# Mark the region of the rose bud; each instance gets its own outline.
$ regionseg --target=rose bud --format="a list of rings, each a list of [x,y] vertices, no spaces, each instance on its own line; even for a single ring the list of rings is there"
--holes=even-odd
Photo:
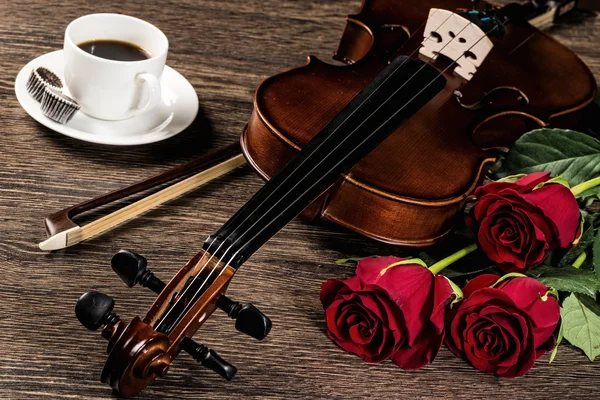
[[[568,187],[562,184],[551,181],[548,173],[534,173],[518,178],[514,177],[484,185],[476,190],[475,194],[477,201],[466,219],[467,223],[475,233],[482,251],[503,270],[507,272],[524,271],[540,265],[552,249],[559,248],[568,248],[579,236],[580,214],[578,203]]]
[[[361,259],[358,263],[355,276],[343,281],[331,279],[323,283],[320,297],[325,310],[327,328],[330,338],[343,349],[357,355],[367,362],[379,362],[389,357],[399,366],[405,369],[418,369],[433,361],[443,341],[444,335],[444,318],[446,306],[455,296],[449,280],[443,276],[435,275],[429,271],[421,260],[409,260],[391,257]]]
[[[489,287],[499,282],[499,275],[485,274],[473,279],[463,288],[464,300],[447,315],[447,327],[446,344],[453,353],[483,372],[509,378],[523,375],[529,371],[537,359],[555,346],[553,334],[560,318],[560,311],[557,299],[548,293],[547,287],[533,278],[519,277],[501,281],[494,287]]]

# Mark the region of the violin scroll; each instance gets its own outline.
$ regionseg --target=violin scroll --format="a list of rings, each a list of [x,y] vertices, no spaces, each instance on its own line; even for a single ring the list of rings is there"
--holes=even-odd
[[[170,366],[172,359],[167,353],[168,345],[168,338],[164,335],[155,332],[137,317],[127,326],[113,310],[115,302],[111,297],[103,293],[92,291],[81,296],[76,305],[76,315],[80,322],[89,330],[96,330],[103,327],[102,336],[109,341],[107,351],[109,356],[101,375],[101,381],[108,384],[126,397],[134,395],[144,388],[158,376],[165,376]]]
[[[128,287],[140,285],[151,290],[159,296],[144,319],[136,317],[127,325],[114,311],[115,302],[109,295],[92,291],[81,296],[75,308],[76,315],[82,325],[91,330],[97,330],[103,327],[102,336],[109,341],[107,349],[108,357],[101,376],[101,381],[108,384],[125,397],[133,396],[157,378],[165,376],[174,358],[183,350],[204,366],[230,381],[238,370],[208,347],[190,338],[216,308],[223,310],[233,319],[237,330],[259,340],[263,340],[269,333],[272,325],[271,320],[252,304],[244,304],[231,300],[223,294],[233,273],[218,262],[211,264],[211,256],[203,251],[195,257],[167,284],[154,275],[148,268],[146,258],[132,251],[121,250],[112,257],[111,264],[114,271]],[[196,282],[208,281],[210,272],[221,271],[203,291]],[[212,270],[204,271],[202,267],[211,265]],[[199,295],[189,295],[190,291],[199,293]],[[179,303],[185,305],[178,310]]]
[[[101,376],[101,381],[110,385],[122,395],[128,397],[136,394],[144,388],[157,377],[164,377],[170,367],[173,357],[168,353],[169,347],[169,340],[167,336],[155,331],[136,316],[127,327],[113,311],[114,301],[109,295],[93,291],[84,294],[76,304],[76,314],[81,323],[90,330],[96,330],[104,326],[102,336],[110,342],[107,351],[109,355]],[[235,367],[223,359],[215,352],[204,345],[200,344],[189,338],[184,338],[178,347],[185,351],[203,366],[214,371],[227,380],[231,380],[238,371]]]

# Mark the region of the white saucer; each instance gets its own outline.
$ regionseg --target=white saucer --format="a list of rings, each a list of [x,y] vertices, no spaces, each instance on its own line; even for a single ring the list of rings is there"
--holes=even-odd
[[[123,121],[107,121],[93,118],[80,111],[65,126],[53,121],[42,114],[40,104],[30,96],[26,89],[26,84],[32,69],[43,65],[58,75],[62,79],[64,75],[63,51],[59,50],[40,56],[24,66],[17,76],[15,83],[15,90],[17,98],[21,105],[30,116],[43,125],[55,131],[74,138],[93,143],[113,145],[138,145],[156,142],[169,138],[179,133],[189,126],[195,119],[199,109],[198,99],[195,91],[191,84],[180,74],[166,65],[162,77],[162,100],[158,107]],[[69,96],[68,90],[65,86],[63,91]]]

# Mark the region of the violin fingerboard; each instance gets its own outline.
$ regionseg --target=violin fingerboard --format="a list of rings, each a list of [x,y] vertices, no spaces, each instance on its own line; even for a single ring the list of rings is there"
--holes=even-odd
[[[446,79],[439,71],[424,61],[403,56],[395,59],[331,121],[284,167],[268,182],[216,233],[205,242],[204,248],[229,265],[236,268],[264,243],[297,215],[339,178],[340,174],[348,170],[366,155],[441,91],[445,87]]]

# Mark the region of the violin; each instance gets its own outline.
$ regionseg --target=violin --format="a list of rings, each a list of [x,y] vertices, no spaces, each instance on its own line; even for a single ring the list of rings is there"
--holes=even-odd
[[[572,52],[528,25],[545,26],[574,10],[577,0],[511,3],[501,10],[513,21],[507,28],[510,33],[521,25],[521,36],[536,39],[521,49],[527,53],[511,56],[511,71],[495,84],[482,79],[484,87],[476,88],[470,84],[463,90],[455,90],[454,95],[461,108],[477,114],[463,134],[455,129],[448,133],[452,146],[429,137],[427,131],[417,131],[420,141],[408,143],[406,135],[395,134],[381,145],[377,153],[362,161],[301,214],[309,220],[321,218],[377,240],[402,246],[421,247],[435,243],[451,232],[464,203],[498,155],[497,150],[506,150],[519,135],[534,128],[550,126],[582,130],[595,123],[592,99],[597,86],[589,70]],[[400,2],[389,0],[364,1],[360,13],[350,16],[334,58],[351,68],[338,69],[311,57],[311,64],[324,64],[320,67],[304,66],[269,79],[257,89],[254,112],[240,143],[234,143],[143,181],[50,214],[44,220],[48,238],[38,245],[45,251],[58,250],[97,236],[157,206],[175,198],[250,162],[251,166],[265,179],[270,179],[333,114],[342,105],[344,98],[332,104],[325,115],[319,110],[313,114],[319,121],[305,120],[302,110],[289,118],[268,104],[268,97],[284,103],[309,104],[314,100],[327,105],[329,93],[342,93],[348,98],[381,69],[407,39],[410,26],[405,22],[426,15],[427,6],[436,4],[431,0],[419,14],[405,14]],[[169,186],[83,226],[76,224],[72,218],[85,212],[159,186],[167,182]],[[538,65],[545,73],[528,76],[512,75],[523,65],[528,65],[528,52],[534,55],[536,50],[528,46],[561,50],[561,64],[555,68]],[[296,90],[308,74],[308,82],[316,86],[315,96]],[[320,74],[320,69],[332,70],[319,82],[309,75],[314,70]],[[560,81],[577,84],[576,88],[555,87]],[[421,154],[439,155],[431,164]],[[496,60],[495,67],[505,68],[502,60]],[[392,160],[390,164],[375,158],[379,156]],[[487,61],[481,66],[495,73]],[[537,97],[530,97],[524,90],[535,92]],[[358,207],[348,200],[359,199]],[[320,86],[335,81],[334,87]],[[466,0],[453,5],[466,5]],[[453,113],[458,111],[445,106]]]
[[[327,220],[374,239],[399,246],[422,247],[434,244],[452,231],[465,201],[482,181],[487,171],[497,160],[499,150],[506,150],[523,134],[534,129],[547,127],[576,128],[582,118],[581,112],[595,97],[596,85],[593,75],[575,54],[529,24],[519,12],[522,6],[514,4],[501,10],[511,17],[502,39],[497,38],[485,60],[468,53],[463,64],[473,65],[476,69],[455,68],[451,76],[463,74],[459,79],[448,79],[443,98],[438,97],[351,169],[303,213],[303,217]],[[269,179],[275,174],[384,67],[395,54],[409,54],[418,51],[421,57],[431,57],[448,42],[440,60],[457,57],[455,52],[469,47],[470,38],[457,36],[456,27],[442,32],[433,31],[430,23],[423,25],[431,10],[441,3],[436,0],[425,0],[416,5],[411,1],[365,0],[359,13],[350,16],[335,57],[348,65],[342,67],[329,65],[311,56],[307,65],[267,79],[257,88],[254,111],[240,141],[249,165],[264,178]],[[467,8],[471,3],[465,0],[451,0],[442,3],[449,9]],[[420,39],[430,36],[422,45]]]
[[[100,292],[87,292],[76,303],[76,316],[90,330],[102,329],[102,336],[108,340],[108,356],[100,379],[125,397],[136,395],[156,378],[165,376],[173,361],[182,350],[206,367],[230,380],[236,373],[235,367],[191,338],[217,308],[236,320],[236,329],[261,341],[271,330],[271,321],[253,305],[237,303],[224,295],[237,269],[268,240],[297,215],[319,216],[380,240],[403,245],[420,246],[432,243],[446,234],[465,198],[473,191],[497,156],[495,150],[507,147],[530,126],[576,124],[579,111],[593,99],[596,89],[592,74],[574,54],[527,23],[510,8],[473,7],[465,0],[407,2],[365,0],[360,13],[351,17],[335,57],[346,61],[346,66],[333,66],[310,57],[307,65],[269,78],[257,89],[254,110],[240,141],[246,161],[268,182],[217,231],[208,237],[200,251],[166,284],[149,271],[146,260],[135,252],[121,251],[112,258],[112,267],[129,287],[140,284],[159,295],[144,317],[125,322],[114,311],[114,300]],[[437,8],[442,2],[449,10]]]

